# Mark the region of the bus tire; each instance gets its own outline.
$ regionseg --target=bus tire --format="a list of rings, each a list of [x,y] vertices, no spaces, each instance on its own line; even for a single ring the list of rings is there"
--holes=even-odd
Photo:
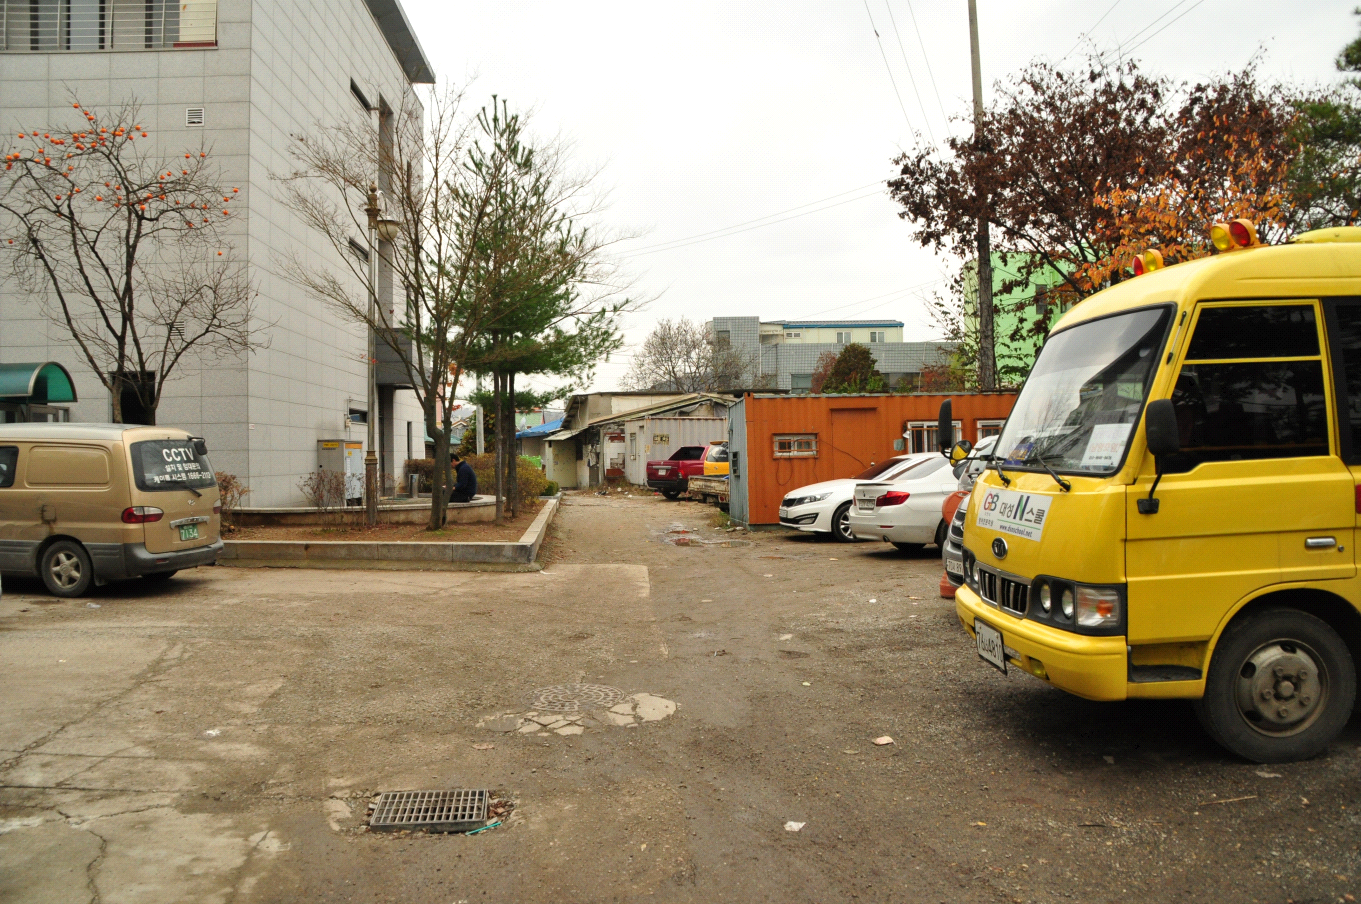
[[[1279,763],[1307,759],[1323,751],[1349,721],[1356,694],[1356,668],[1346,644],[1333,628],[1317,617],[1293,608],[1272,608],[1251,615],[1231,625],[1222,636],[1211,660],[1204,696],[1194,704],[1200,722],[1210,736],[1228,750],[1256,763]]]

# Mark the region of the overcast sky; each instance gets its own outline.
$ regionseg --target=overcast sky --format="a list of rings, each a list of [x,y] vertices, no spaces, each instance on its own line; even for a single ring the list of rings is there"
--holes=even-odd
[[[581,165],[602,167],[599,184],[610,196],[604,223],[642,236],[618,245],[618,255],[636,279],[638,294],[656,299],[625,319],[627,347],[599,369],[593,389],[617,389],[633,351],[659,318],[753,315],[766,319],[880,318],[902,320],[908,341],[937,337],[921,295],[939,289],[958,262],[920,249],[884,191],[894,155],[917,141],[966,133],[972,106],[966,0],[846,0],[824,3],[712,3],[500,2],[483,4],[403,0],[409,18],[441,82],[467,85],[479,105],[494,92],[532,113],[536,131],[570,138]],[[1189,80],[1242,68],[1260,49],[1268,78],[1308,83],[1336,82],[1332,59],[1359,30],[1353,0],[1282,3],[1263,0],[1065,0],[1061,2],[978,0],[985,104],[994,86],[1035,58],[1078,60],[1093,48],[1130,54],[1150,70]]]

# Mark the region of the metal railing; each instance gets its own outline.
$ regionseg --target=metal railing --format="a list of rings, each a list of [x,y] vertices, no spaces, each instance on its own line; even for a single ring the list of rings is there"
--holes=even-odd
[[[80,52],[208,47],[216,45],[217,4],[216,0],[16,0],[0,0],[0,52]]]

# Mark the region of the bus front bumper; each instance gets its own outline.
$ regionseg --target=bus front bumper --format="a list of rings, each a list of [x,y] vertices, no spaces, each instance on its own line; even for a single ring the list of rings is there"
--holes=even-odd
[[[1113,701],[1126,699],[1128,675],[1126,637],[1099,637],[1080,635],[1011,616],[984,602],[972,589],[966,585],[957,588],[955,598],[958,617],[970,636],[976,640],[975,619],[980,618],[987,624],[1002,632],[1008,663],[1045,681],[1062,690],[1090,700]]]

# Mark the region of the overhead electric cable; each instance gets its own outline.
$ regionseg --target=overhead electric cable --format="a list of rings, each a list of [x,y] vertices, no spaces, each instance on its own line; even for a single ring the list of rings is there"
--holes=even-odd
[[[1110,7],[1108,7],[1105,13],[1098,19],[1096,23],[1080,36],[1078,40],[1073,46],[1059,61],[1061,63],[1069,57],[1078,47],[1082,42],[1083,37],[1087,37],[1091,35],[1119,4],[1123,0],[1114,0]]]
[[[828,210],[850,203],[881,195],[878,189],[870,192],[810,210],[740,228],[730,227],[727,231],[720,230],[721,234],[712,234],[690,240],[683,239],[653,247],[623,254],[622,257],[631,257],[673,250],[691,245],[729,237]]]
[[[1130,52],[1125,46],[1137,40],[1161,21],[1181,7],[1190,0],[1178,0],[1173,6],[1142,29],[1121,43],[1121,54]]]
[[[1138,48],[1149,42],[1159,34],[1188,14],[1193,11],[1205,1],[1203,0],[1198,0],[1193,5],[1143,40],[1129,49],[1128,52],[1131,53]]]
[[[657,243],[630,251],[630,255],[675,244],[682,243],[753,224],[817,205],[843,197],[847,195],[882,185],[882,182],[871,183],[818,200],[743,222],[697,234]]]
[[[929,123],[929,116],[926,111],[906,54],[901,37],[896,25],[896,19],[893,15],[889,1],[885,0],[885,4],[900,50],[909,79],[918,102],[931,143],[935,144],[934,134]]]
[[[868,6],[867,0],[864,0],[865,9],[875,36],[892,85],[898,100],[903,115],[908,128],[911,129],[910,119],[907,114],[898,87],[894,78],[885,52],[882,45],[882,41],[877,29],[874,25],[872,15]]]
[[[951,134],[950,121],[942,102],[929,58],[915,16],[911,0],[907,0],[909,11],[919,42],[938,104],[947,131]]]

